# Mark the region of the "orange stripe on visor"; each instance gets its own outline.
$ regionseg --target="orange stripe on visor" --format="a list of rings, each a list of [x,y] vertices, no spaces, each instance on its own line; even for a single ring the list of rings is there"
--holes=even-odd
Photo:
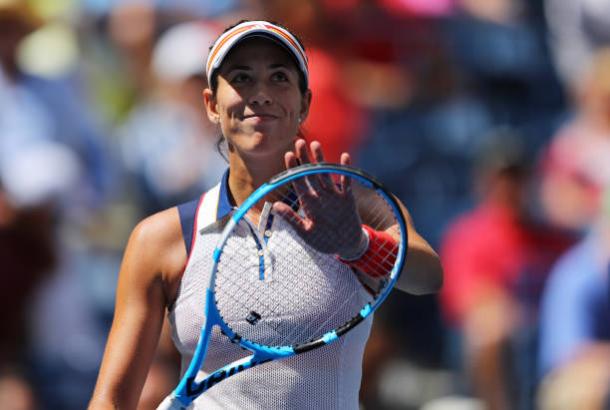
[[[307,58],[303,49],[299,44],[295,37],[286,30],[280,27],[265,21],[252,21],[239,24],[226,32],[219,37],[214,44],[208,56],[206,64],[206,74],[208,82],[210,85],[214,73],[220,66],[226,56],[232,48],[238,44],[241,40],[254,34],[260,34],[265,35],[277,41],[284,46],[293,56],[297,62],[298,67],[304,76],[306,89],[308,86],[308,73]]]

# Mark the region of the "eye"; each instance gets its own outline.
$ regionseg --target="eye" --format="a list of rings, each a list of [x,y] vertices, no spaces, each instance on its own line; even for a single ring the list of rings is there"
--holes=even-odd
[[[248,74],[244,73],[236,73],[238,74],[234,75],[231,81],[232,83],[237,84],[245,83],[249,81],[250,80],[250,76]]]
[[[289,81],[289,77],[288,76],[285,72],[281,71],[277,71],[272,74],[272,80],[278,82],[285,82]]]

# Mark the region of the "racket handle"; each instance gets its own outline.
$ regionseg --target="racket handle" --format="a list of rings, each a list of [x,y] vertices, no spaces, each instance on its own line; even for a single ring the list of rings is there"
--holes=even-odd
[[[165,398],[157,408],[157,410],[188,410],[193,408],[192,403],[186,406],[176,397],[172,393]]]

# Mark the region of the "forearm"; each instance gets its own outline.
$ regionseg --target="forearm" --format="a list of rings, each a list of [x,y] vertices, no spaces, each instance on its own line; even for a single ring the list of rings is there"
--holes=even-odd
[[[438,256],[434,250],[423,240],[417,239],[410,241],[404,266],[400,277],[396,285],[398,289],[412,294],[419,295],[435,293],[441,289],[443,281],[443,270]]]
[[[130,240],[119,276],[114,317],[94,393],[89,408],[94,409],[118,408],[122,409],[135,409],[151,363],[156,350],[165,313],[165,296],[163,282],[155,267],[150,265],[154,263],[153,258],[141,251],[147,243],[135,240]]]
[[[408,247],[402,271],[396,286],[406,292],[419,295],[437,292],[442,285],[443,275],[438,255],[414,230],[409,237]],[[400,239],[396,225],[384,231],[377,231],[363,224],[364,239],[362,242],[361,249],[356,252],[357,257],[351,259],[341,255],[339,259],[356,270],[364,273],[373,278],[378,278],[386,275],[395,264],[398,253],[398,248]]]
[[[117,410],[121,408],[118,404],[114,403],[110,397],[104,396],[100,394],[94,394],[88,406],[88,410]]]
[[[426,240],[419,234],[415,228],[414,223],[406,207],[400,202],[401,210],[406,220],[408,237],[408,243],[406,259],[401,275],[397,284],[397,288],[405,292],[416,295],[420,295],[436,293],[441,289],[443,282],[443,269],[438,255]]]
[[[128,318],[124,318],[124,322],[113,325],[93,396],[89,406],[89,410],[120,409],[135,409],[137,405],[148,371],[156,350],[160,329],[159,323],[163,318],[150,315],[147,321],[148,326],[142,326],[141,323],[135,324]]]
[[[413,221],[407,209],[401,202],[397,200],[405,221],[408,241],[405,260],[401,274],[397,282],[396,287],[401,290],[409,293],[418,295],[438,292],[442,286],[443,280],[443,270],[438,255],[421,235],[420,236],[414,227]],[[370,211],[376,207],[367,206],[363,199],[368,197],[364,194],[360,193],[358,197],[361,202],[358,208],[363,223],[375,228],[382,236],[389,235],[394,239],[394,243],[398,244],[401,240],[400,226],[394,220],[390,223],[379,224],[378,220]],[[384,249],[392,249],[384,238],[384,244],[378,247]],[[394,265],[394,260],[392,260],[389,266]],[[393,253],[385,251],[384,253]]]

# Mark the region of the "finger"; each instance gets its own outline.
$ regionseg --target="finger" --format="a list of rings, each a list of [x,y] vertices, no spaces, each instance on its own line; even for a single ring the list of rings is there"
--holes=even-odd
[[[317,163],[321,163],[325,162],[321,144],[317,141],[313,141],[310,145],[311,151]],[[322,187],[326,189],[334,188],[334,185],[330,176],[327,172],[323,174],[318,174],[318,180]]]
[[[295,167],[299,165],[298,160],[295,154],[291,151],[285,153],[284,158],[285,165],[286,169],[294,168]]]
[[[304,139],[300,139],[296,141],[295,146],[296,153],[302,164],[307,164],[312,162],[310,156],[309,150],[307,144]],[[306,177],[305,182],[309,184],[313,193],[318,193],[321,191],[322,187],[317,177]]]
[[[313,194],[310,189],[304,178],[297,178],[291,183],[294,189],[300,200],[301,200]],[[290,169],[299,166],[298,159],[294,153],[289,151],[285,153],[284,158],[286,169]]]
[[[345,152],[344,151],[341,155],[340,160],[341,165],[350,166],[351,164],[351,157],[349,153]]]
[[[341,188],[342,192],[351,192],[351,178],[342,175],[340,181]],[[350,166],[351,164],[351,156],[347,153],[345,152],[341,154],[340,160],[340,164],[346,166]]]
[[[306,141],[303,139],[298,139],[295,143],[295,152],[301,164],[309,163],[311,162],[308,151]]]
[[[317,163],[318,162],[324,162],[324,157],[321,144],[317,141],[312,141],[310,145],[310,148],[313,155]]]
[[[306,220],[300,217],[288,204],[281,202],[275,202],[273,205],[273,211],[278,215],[288,222],[299,235],[304,238],[307,233],[309,225]]]

